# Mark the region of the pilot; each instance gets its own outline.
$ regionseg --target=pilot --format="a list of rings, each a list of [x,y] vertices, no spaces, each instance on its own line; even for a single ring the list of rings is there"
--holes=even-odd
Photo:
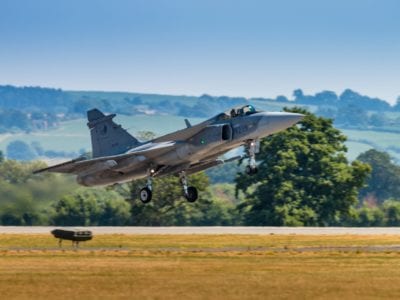
[[[237,116],[235,109],[232,109],[230,112],[231,117],[233,118]]]

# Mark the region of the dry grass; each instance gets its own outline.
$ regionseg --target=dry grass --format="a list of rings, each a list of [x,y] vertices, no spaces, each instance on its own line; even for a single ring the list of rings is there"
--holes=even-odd
[[[79,299],[242,299],[353,299],[400,298],[400,252],[392,251],[374,253],[361,250],[355,251],[297,251],[300,247],[366,245],[400,245],[399,236],[250,236],[240,235],[206,236],[172,235],[158,236],[135,235],[99,236],[89,242],[81,250],[73,251],[69,246],[62,250],[56,249],[56,240],[43,235],[0,235],[0,290],[2,299],[24,298],[29,299],[58,298]]]
[[[337,247],[346,246],[362,246],[385,245],[400,245],[400,236],[396,235],[324,235],[320,236],[304,235],[132,235],[117,234],[113,235],[98,235],[91,241],[82,244],[85,249],[101,248],[108,249],[112,248],[133,249],[163,249],[167,248],[182,249],[205,248],[214,248],[218,249],[231,247],[233,248],[286,247],[290,248],[303,247],[333,246]],[[58,247],[57,240],[50,235],[38,234],[0,234],[0,249],[21,248],[29,248],[52,249]],[[70,247],[70,243],[65,241],[66,248]]]

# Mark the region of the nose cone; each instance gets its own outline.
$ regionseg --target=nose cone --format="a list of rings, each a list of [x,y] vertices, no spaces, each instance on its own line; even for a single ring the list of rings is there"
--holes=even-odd
[[[281,131],[290,127],[298,122],[303,119],[304,115],[303,114],[286,112],[263,112],[258,114],[262,116],[259,123],[259,129],[262,136],[266,136],[272,134],[276,132]]]

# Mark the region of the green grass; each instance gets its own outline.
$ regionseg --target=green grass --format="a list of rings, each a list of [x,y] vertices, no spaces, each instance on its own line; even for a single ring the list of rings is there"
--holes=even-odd
[[[56,241],[47,235],[4,235],[0,236],[0,288],[3,299],[41,299],[45,298],[72,299],[230,299],[398,299],[400,295],[400,253],[395,251],[378,252],[356,251],[298,251],[295,247],[354,245],[396,245],[400,243],[400,236],[292,236],[204,235],[99,235],[75,252],[69,245],[62,250],[55,249]],[[273,247],[267,250],[256,250],[263,246]]]
[[[383,148],[386,148],[393,145],[398,146],[399,146],[400,140],[400,134],[396,133],[385,132],[375,131],[367,131],[351,130],[347,130],[345,129],[341,131],[351,140],[354,141],[366,140],[378,145]]]
[[[355,160],[358,156],[359,154],[364,152],[368,150],[373,148],[373,147],[367,144],[358,142],[348,141],[344,144],[348,147],[347,158],[350,160]]]
[[[368,130],[370,131],[350,130],[345,130],[341,130],[348,138],[349,141],[345,144],[349,147],[349,153],[348,157],[352,159],[356,158],[359,154],[369,149],[374,148],[381,151],[386,151],[393,157],[400,161],[400,153],[387,149],[392,146],[396,147],[400,147],[400,134],[396,133],[376,131]]]

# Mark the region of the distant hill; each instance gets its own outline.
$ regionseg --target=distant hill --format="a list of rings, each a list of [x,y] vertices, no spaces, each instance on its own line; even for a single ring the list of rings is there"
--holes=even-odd
[[[208,117],[214,108],[223,109],[250,102],[255,102],[264,106],[270,106],[299,105],[329,109],[334,111],[346,107],[359,107],[366,111],[382,112],[397,111],[400,105],[390,106],[388,102],[378,98],[372,98],[347,89],[340,96],[331,91],[322,91],[313,95],[305,95],[301,89],[294,90],[292,99],[282,95],[275,98],[251,98],[219,96],[215,97],[210,95],[192,96],[165,95],[122,92],[80,91],[66,91],[59,89],[36,87],[17,87],[9,85],[0,86],[0,109],[12,109],[30,113],[36,111],[58,114],[62,113],[67,114],[84,113],[87,109],[95,106],[106,111],[128,114],[136,114],[147,110],[156,113],[164,113],[187,116],[194,113],[203,114],[199,117]]]
[[[66,107],[69,107],[73,100],[71,97],[70,93],[57,89],[37,87],[17,87],[9,85],[0,86],[0,109],[10,109],[28,112],[41,111],[57,113],[62,112],[66,112]]]

